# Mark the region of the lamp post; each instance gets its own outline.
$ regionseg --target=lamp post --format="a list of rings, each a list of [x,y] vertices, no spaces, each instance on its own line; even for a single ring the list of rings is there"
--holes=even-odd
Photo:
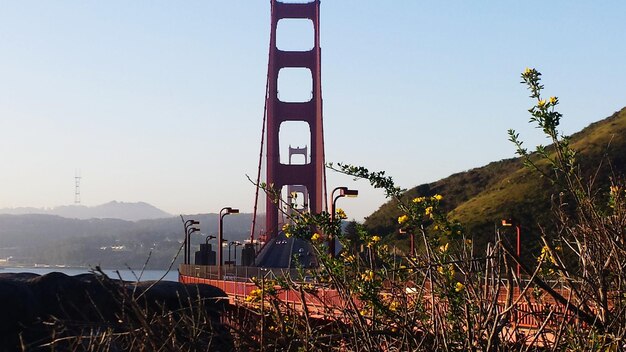
[[[235,243],[236,242],[232,241],[228,243],[228,262],[229,268],[232,264],[231,257],[231,248]]]
[[[519,262],[521,259],[520,255],[521,251],[521,245],[520,241],[521,227],[518,221],[517,221],[513,219],[503,219],[501,223],[503,227],[510,227],[514,226],[516,230],[516,253],[518,258],[518,262],[516,267],[516,271],[518,279],[521,280],[520,273],[520,266]]]
[[[233,207],[225,207],[220,210],[219,214],[218,235],[218,247],[217,257],[218,275],[218,279],[221,280],[222,278],[222,253],[223,231],[223,217],[230,214],[235,214],[239,213],[239,209],[231,208]]]
[[[228,239],[223,238],[220,246],[219,247],[220,252],[223,249],[221,248],[225,248],[228,247],[229,243]],[[227,262],[225,261],[224,261],[223,264]]]
[[[242,245],[242,243],[238,241],[235,241],[234,244],[235,248],[234,255],[234,266],[237,266],[237,247]]]
[[[189,237],[191,233],[201,230],[200,229],[192,226],[199,225],[199,221],[194,220],[190,219],[185,221],[182,215],[180,215],[181,219],[183,223],[185,236],[184,241],[184,264],[190,264],[190,244]]]
[[[200,231],[200,229],[196,227],[191,227],[187,229],[187,244],[188,242],[187,248],[187,252],[188,264],[191,264],[191,235],[192,233]]]
[[[410,244],[410,256],[414,256],[415,254],[415,244],[413,231],[407,231],[406,229],[400,228],[399,231],[400,234],[409,234]]]
[[[344,186],[345,187],[336,187],[331,193],[331,200],[332,198],[331,207],[331,221],[334,222],[336,214],[335,215],[336,209],[336,202],[339,198],[346,197],[358,197],[358,190],[354,190],[350,189]],[[329,244],[329,253],[333,258],[335,254],[335,241],[334,234],[330,233],[328,238]],[[335,191],[339,191],[339,195],[335,196]]]
[[[205,242],[205,246],[203,251],[201,255],[204,259],[204,264],[207,265],[214,265],[215,261],[215,257],[211,258],[212,251],[210,247],[209,242],[211,239],[215,239],[217,237],[214,235],[206,235]],[[201,250],[202,252],[202,247]]]

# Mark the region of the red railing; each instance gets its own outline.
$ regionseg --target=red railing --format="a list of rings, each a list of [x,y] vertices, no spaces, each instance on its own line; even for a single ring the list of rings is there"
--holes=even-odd
[[[297,286],[307,286],[307,289],[283,289],[278,286],[266,287],[275,291],[278,299],[291,308],[302,311],[306,305],[309,314],[325,315],[338,313],[350,303],[336,290],[307,282],[307,272],[302,280],[302,270],[292,269],[275,269],[237,266],[229,267],[223,267],[223,278],[219,281],[216,266],[190,265],[181,265],[179,271],[179,282],[194,284],[208,284],[222,289],[233,304],[239,304],[245,302],[245,298],[251,295],[252,291],[259,288],[260,283],[280,278],[289,280]],[[546,319],[550,319],[546,324],[553,327],[566,320],[570,323],[578,322],[576,316],[563,305],[557,303],[549,297],[544,297],[540,302],[533,298],[519,299],[519,290],[514,287],[513,298],[514,306],[511,312],[511,323],[518,327],[529,328],[537,328],[544,324]],[[506,298],[506,287],[502,286],[497,298],[499,308],[503,310]],[[437,309],[446,309],[446,302],[437,302]],[[353,298],[352,302],[359,306],[359,301]],[[428,301],[427,296],[422,296],[422,300]],[[310,273],[311,280],[315,274]],[[556,290],[563,294],[564,290]]]

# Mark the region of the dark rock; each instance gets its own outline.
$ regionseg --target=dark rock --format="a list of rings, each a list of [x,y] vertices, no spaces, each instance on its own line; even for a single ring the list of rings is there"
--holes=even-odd
[[[229,333],[220,323],[220,317],[227,307],[226,294],[220,289],[207,285],[191,285],[168,281],[128,282],[113,280],[101,274],[83,274],[75,276],[56,272],[41,276],[32,274],[0,274],[0,351],[20,350],[19,345],[22,341],[28,350],[40,350],[36,347],[52,342],[51,337],[71,337],[60,341],[71,341],[72,337],[84,338],[85,334],[147,330],[140,337],[154,339],[176,337],[184,343],[187,334],[184,323],[197,316],[203,316],[203,323],[209,325],[205,333],[207,341],[218,350],[229,350],[233,346]],[[72,342],[62,342],[44,350],[59,350],[70,349]],[[112,350],[125,350],[118,346],[107,346]]]
[[[154,304],[163,305],[170,310],[174,310],[189,306],[190,302],[194,302],[200,300],[204,301],[209,309],[217,312],[224,311],[228,300],[227,296],[221,289],[208,285],[188,285],[177,282],[167,281],[147,281],[134,284],[136,288],[135,297],[141,295],[144,300],[149,304]]]
[[[24,282],[18,281],[8,280],[4,277],[0,277],[0,312],[2,312],[2,317],[0,320],[0,334],[6,334],[12,331],[16,331],[20,325],[27,324],[35,320],[38,314],[38,303],[29,287]]]

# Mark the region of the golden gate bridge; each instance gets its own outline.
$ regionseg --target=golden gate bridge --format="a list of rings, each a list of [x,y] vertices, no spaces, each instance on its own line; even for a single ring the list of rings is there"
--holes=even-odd
[[[226,292],[232,302],[242,301],[258,286],[252,279],[260,279],[282,277],[293,278],[302,275],[302,268],[315,269],[316,261],[310,242],[293,237],[289,238],[281,231],[284,210],[272,194],[288,198],[297,193],[302,201],[300,210],[320,213],[327,210],[327,190],[326,186],[321,75],[320,18],[320,0],[304,3],[285,3],[275,0],[271,0],[271,24],[262,135],[257,178],[257,188],[250,233],[250,242],[242,249],[241,265],[224,265],[221,247],[222,240],[223,216],[239,211],[230,207],[223,208],[218,216],[220,220],[216,263],[208,262],[192,264],[189,245],[189,231],[194,231],[192,220],[185,222],[185,262],[179,267],[179,281],[186,283],[207,284],[220,288]],[[326,287],[318,287],[314,295],[286,289],[280,293],[280,299],[296,309],[305,309],[313,314],[326,312],[329,306],[344,308],[345,303],[336,290]],[[310,50],[298,51],[280,50],[277,45],[277,30],[282,20],[296,20],[311,21],[313,29],[313,46]],[[310,74],[311,94],[307,101],[282,101],[279,95],[279,77],[284,70],[301,69]],[[309,145],[280,149],[281,126],[287,122],[298,122],[306,124],[310,132]],[[538,325],[533,319],[518,315],[515,319],[517,325],[533,327]],[[536,311],[541,308],[539,303],[518,302],[518,310]],[[297,155],[304,156],[302,163],[292,163],[293,157]],[[258,252],[254,245],[256,239],[263,244]],[[350,190],[344,187],[337,187],[345,196]],[[201,250],[211,251],[208,242]],[[266,192],[260,188],[260,184],[266,184]],[[329,243],[329,247],[334,253],[334,246]],[[514,294],[519,297],[519,287]]]

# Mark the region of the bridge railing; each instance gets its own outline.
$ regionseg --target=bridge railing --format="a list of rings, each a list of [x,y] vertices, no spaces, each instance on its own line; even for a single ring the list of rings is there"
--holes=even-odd
[[[314,271],[310,270],[250,267],[244,266],[222,266],[222,280],[218,278],[217,266],[193,265],[180,265],[179,271],[182,282],[191,283],[203,283],[215,286],[225,291],[233,302],[245,299],[254,290],[260,287],[258,283],[269,280],[286,280],[298,284],[312,284],[313,291],[304,294],[300,291],[291,289],[279,290],[278,297],[284,302],[296,309],[301,309],[305,304],[311,312],[323,312],[342,307],[346,304],[337,291],[314,281],[316,276]],[[557,326],[564,321],[571,323],[577,322],[575,315],[564,306],[556,302],[548,295],[544,293],[540,296],[533,295],[528,292],[524,293],[527,299],[518,299],[522,293],[516,282],[513,287],[514,305],[512,310],[511,323],[517,326],[525,328],[537,328],[545,322],[548,326]],[[429,291],[428,286],[417,288],[413,282],[406,282],[405,292],[409,295],[421,300],[427,309],[431,309],[429,300],[423,295],[424,290]],[[498,309],[503,309],[507,294],[505,281],[500,281],[496,295]],[[550,286],[554,288],[557,292],[566,297],[570,295],[569,289],[560,280],[550,281]],[[447,301],[437,301],[435,309],[445,311],[447,307]],[[522,281],[520,286],[525,287],[528,282]]]
[[[241,302],[255,290],[264,286],[257,283],[278,279],[289,280],[291,284],[302,285],[308,285],[314,276],[311,270],[271,268],[247,267],[243,266],[222,268],[222,280],[218,278],[217,266],[212,266],[183,264],[179,268],[180,281],[185,283],[198,284],[208,284],[222,289],[228,296],[231,302]],[[276,290],[277,298],[290,307],[297,310],[307,309],[310,313],[317,314],[327,313],[341,307],[345,304],[336,290],[316,284],[316,289],[306,292],[292,288]]]
[[[278,268],[265,268],[245,266],[222,266],[222,280],[227,281],[248,282],[252,282],[252,280],[271,279],[287,278],[296,282],[308,282],[313,280],[315,276],[313,271],[309,269],[305,270],[300,269]],[[206,265],[181,264],[179,268],[179,274],[188,276],[216,280],[220,279],[218,276],[218,267]]]

